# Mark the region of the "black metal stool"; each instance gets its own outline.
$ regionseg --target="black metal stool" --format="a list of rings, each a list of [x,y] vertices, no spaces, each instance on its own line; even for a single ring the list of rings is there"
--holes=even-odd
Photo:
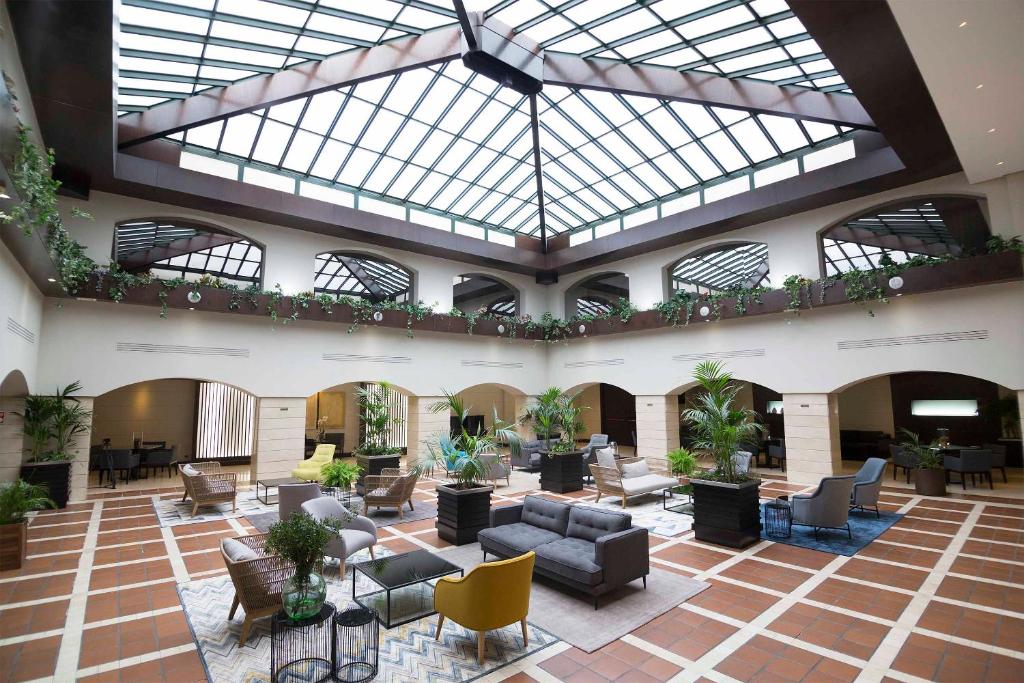
[[[334,675],[336,680],[348,683],[358,683],[371,680],[378,674],[378,656],[379,628],[377,612],[373,609],[360,607],[344,610],[334,616],[335,636],[335,658]]]
[[[765,526],[765,533],[768,538],[788,538],[791,536],[792,518],[792,509],[790,505],[787,501],[777,500],[776,501],[767,503],[764,508]]]
[[[337,611],[331,602],[325,602],[318,614],[305,620],[293,621],[283,610],[272,616],[271,629],[272,640],[271,663],[271,680],[275,682],[297,680],[318,682],[332,679],[334,663],[334,631],[332,619]]]

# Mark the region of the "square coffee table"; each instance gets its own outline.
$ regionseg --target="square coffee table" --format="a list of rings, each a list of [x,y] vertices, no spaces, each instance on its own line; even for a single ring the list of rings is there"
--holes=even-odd
[[[276,498],[272,502],[270,499],[269,489],[278,487],[279,485],[290,484],[298,484],[307,482],[296,478],[288,477],[287,478],[265,479],[257,481],[256,488],[256,499],[265,505],[269,505],[277,502]],[[263,497],[260,496],[260,487],[263,486]]]
[[[381,624],[386,628],[396,627],[436,613],[433,607],[433,585],[428,581],[452,574],[464,575],[464,569],[427,550],[417,550],[411,552],[384,557],[353,564],[353,600],[363,607],[376,610]],[[356,572],[361,573],[382,589],[356,596]]]

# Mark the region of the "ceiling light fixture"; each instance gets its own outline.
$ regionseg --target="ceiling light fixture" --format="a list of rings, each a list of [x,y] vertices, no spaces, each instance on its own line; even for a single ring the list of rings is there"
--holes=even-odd
[[[979,90],[983,88],[984,86],[983,84],[979,83],[980,84],[976,85],[976,90]]]
[[[998,166],[1004,165],[1006,163],[1003,161],[999,161],[995,164]]]
[[[201,293],[195,290],[193,290],[188,293],[186,298],[190,303],[195,304],[199,303],[201,301],[202,297]]]
[[[965,20],[964,20],[959,23],[958,28],[963,28],[967,26],[968,24],[969,23]]]
[[[893,276],[888,280],[888,284],[891,289],[897,290],[901,289],[904,285],[904,279],[900,276]]]
[[[55,283],[56,281],[56,279],[54,278],[47,278],[47,281],[51,283]]]
[[[384,317],[382,312],[380,311],[375,311],[372,316],[374,321],[379,323],[383,321]]]
[[[498,333],[500,334],[504,334],[506,329],[504,325],[503,324],[499,324],[497,328]]]
[[[990,128],[987,132],[990,134],[996,132],[996,128]]]
[[[705,305],[700,307],[699,312],[699,313],[702,317],[706,317],[710,314],[711,310],[709,306]]]

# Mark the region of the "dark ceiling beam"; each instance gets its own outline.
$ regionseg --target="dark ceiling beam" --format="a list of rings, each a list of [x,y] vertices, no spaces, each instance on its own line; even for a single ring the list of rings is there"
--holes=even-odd
[[[387,294],[354,258],[342,255],[338,255],[338,259],[370,294],[372,299],[377,302],[385,301],[388,297]]]
[[[241,237],[225,234],[214,234],[210,233],[175,240],[164,245],[133,253],[122,259],[118,259],[118,264],[124,269],[132,271],[143,269],[153,264],[170,258],[241,241]]]
[[[288,69],[275,74],[253,77],[223,88],[213,88],[179,101],[163,104],[146,111],[126,115],[118,119],[117,136],[121,148],[159,138],[188,128],[361,82],[452,60],[460,56],[461,29],[452,27],[389,42],[372,48],[352,50],[317,62]]]
[[[856,98],[848,95],[824,93],[794,86],[780,86],[750,79],[734,79],[697,72],[679,72],[673,69],[639,65],[628,65],[605,59],[584,59],[571,55],[556,53],[545,53],[544,82],[551,85],[619,92],[684,102],[736,108],[757,112],[866,129],[875,129],[875,122]]]
[[[456,304],[494,295],[511,293],[508,287],[496,281],[475,277],[454,285],[453,290],[453,299]]]

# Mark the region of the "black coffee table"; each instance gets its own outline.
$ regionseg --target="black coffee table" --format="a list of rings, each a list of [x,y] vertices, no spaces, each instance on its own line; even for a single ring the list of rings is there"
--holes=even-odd
[[[267,479],[258,480],[256,486],[256,499],[266,505],[269,505],[277,502],[277,500],[271,501],[269,491],[270,488],[275,488],[281,485],[307,483],[303,480],[290,477],[285,478]],[[260,497],[260,487],[263,486],[263,498]]]
[[[411,552],[389,556],[353,564],[353,600],[363,607],[375,610],[382,625],[386,628],[396,627],[436,613],[433,607],[433,586],[429,581],[453,574],[464,575],[464,569],[427,550],[417,550]],[[365,576],[382,589],[356,596],[356,572]]]

